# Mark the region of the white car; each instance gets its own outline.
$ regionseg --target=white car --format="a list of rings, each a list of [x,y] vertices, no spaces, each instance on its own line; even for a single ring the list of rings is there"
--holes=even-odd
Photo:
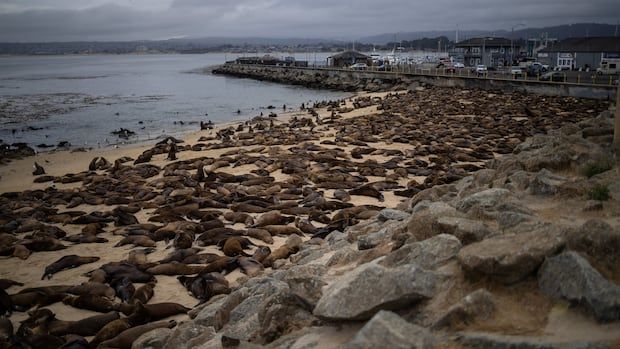
[[[463,63],[455,62],[454,64],[453,62],[453,67],[456,69],[460,69],[465,68],[465,65]]]
[[[366,70],[368,67],[369,66],[365,63],[356,63],[352,65],[348,68],[355,70]]]
[[[514,76],[519,76],[523,75],[523,73],[522,69],[518,66],[514,66],[510,68],[510,74]]]
[[[486,66],[484,65],[477,65],[475,68],[475,73],[478,75],[482,75],[486,74],[488,70]]]

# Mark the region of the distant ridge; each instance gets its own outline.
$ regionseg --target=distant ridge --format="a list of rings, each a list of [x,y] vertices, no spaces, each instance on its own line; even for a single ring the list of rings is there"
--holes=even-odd
[[[538,28],[524,28],[514,31],[513,39],[540,37],[546,33],[550,38],[564,39],[570,37],[609,36],[614,36],[616,33],[616,25],[595,23],[578,23],[576,24],[570,24],[553,26]],[[412,40],[424,38],[432,38],[441,36],[445,36],[454,41],[456,38],[456,29],[449,31],[425,31],[407,32],[387,33],[359,38],[357,41],[368,44],[385,44],[389,42],[404,40]],[[459,30],[459,40],[480,36],[494,36],[511,38],[511,30]],[[617,34],[620,35],[620,30]]]

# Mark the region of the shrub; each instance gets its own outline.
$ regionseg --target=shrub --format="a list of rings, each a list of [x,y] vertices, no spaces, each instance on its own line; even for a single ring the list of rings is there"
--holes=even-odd
[[[589,199],[593,200],[604,201],[608,200],[610,197],[609,192],[609,188],[605,185],[598,185],[591,189],[588,193],[588,195]]]

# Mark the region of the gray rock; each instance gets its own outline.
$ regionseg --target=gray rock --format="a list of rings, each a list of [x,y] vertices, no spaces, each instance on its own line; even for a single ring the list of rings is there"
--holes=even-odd
[[[497,221],[500,229],[505,230],[515,227],[524,222],[535,220],[536,217],[531,215],[518,212],[506,211],[508,212],[500,212],[497,217]]]
[[[299,265],[307,264],[312,262],[321,257],[328,252],[327,248],[323,246],[311,246],[306,248],[295,254],[290,256],[289,258],[292,263]]]
[[[393,234],[393,230],[389,229],[389,227],[385,227],[376,232],[365,235],[358,238],[358,250],[364,250],[373,248],[383,243],[390,241]]]
[[[188,316],[192,319],[195,319],[202,311],[204,309],[210,306],[214,303],[219,302],[221,303],[228,295],[229,294],[220,294],[222,295],[217,295],[213,297],[207,302],[195,307],[191,310],[188,312]]]
[[[217,301],[211,302],[205,306],[194,316],[194,322],[199,325],[206,326],[215,326],[218,312],[226,300],[226,297],[220,297]]]
[[[344,265],[352,263],[358,260],[364,254],[360,251],[351,247],[344,247],[344,248],[337,250],[329,259],[326,264],[326,266],[330,267],[338,265]]]
[[[293,293],[301,297],[310,304],[315,305],[322,296],[322,287],[327,284],[323,281],[323,277],[327,271],[326,267],[322,265],[301,265],[297,266],[294,266],[288,270],[274,274],[274,278],[281,280],[287,283],[292,293]]]
[[[435,202],[429,204],[426,208],[415,211],[411,217],[407,224],[407,231],[416,241],[422,241],[440,233],[440,232],[437,226],[437,221],[443,217],[456,217],[460,216],[456,209],[443,202]],[[424,203],[422,201],[416,208]]]
[[[344,346],[345,349],[372,349],[376,348],[407,349],[428,349],[433,348],[434,342],[432,334],[425,328],[409,323],[393,312],[385,311],[380,311],[369,321],[364,325],[351,341]]]
[[[258,318],[258,308],[265,298],[263,295],[254,295],[246,299],[233,310],[230,314],[230,319],[226,326],[222,330],[223,335],[237,339],[246,341],[255,337],[260,329],[260,324]]]
[[[337,243],[341,241],[346,241],[347,235],[337,230],[330,233],[330,234],[325,237],[325,240],[329,246],[332,246]]]
[[[529,189],[531,194],[544,196],[553,195],[559,194],[563,185],[569,180],[564,177],[556,175],[552,173],[546,169],[541,169],[536,175],[529,185]]]
[[[197,324],[192,321],[187,321],[178,325],[170,335],[164,347],[167,348],[177,348],[179,349],[192,348],[188,346],[190,340],[200,335],[207,330],[207,327]],[[214,334],[214,329],[210,327],[213,332]]]
[[[145,333],[136,339],[132,344],[131,349],[161,349],[165,348],[165,344],[171,334],[174,330],[167,328],[159,328]]]
[[[499,188],[493,188],[491,189],[487,189],[471,195],[457,202],[456,209],[462,212],[468,213],[473,209],[488,210],[492,210],[501,203],[512,197],[511,192],[505,189]]]
[[[592,261],[597,263],[597,265],[609,270],[614,274],[620,272],[620,235],[620,231],[616,230],[603,220],[597,219],[592,219],[587,221],[578,229],[569,233],[567,239],[567,245],[569,249],[574,250],[586,255]]]
[[[286,245],[292,248],[295,247],[300,247],[303,242],[302,238],[298,235],[296,234],[292,234],[286,239],[285,244]]]
[[[458,254],[458,259],[464,269],[470,273],[487,275],[505,283],[513,283],[521,280],[535,271],[546,258],[558,252],[564,246],[564,239],[560,231],[552,227],[521,234],[510,234],[491,237],[480,242],[463,247]]]
[[[410,215],[406,212],[398,210],[386,208],[380,211],[377,217],[378,220],[381,221],[395,220],[400,221],[406,220],[408,219]]]
[[[455,256],[461,248],[461,244],[457,238],[451,235],[441,234],[423,241],[407,244],[389,254],[379,263],[384,266],[389,267],[394,267],[406,264],[414,264],[424,269],[433,270],[443,263]]]
[[[205,327],[203,331],[197,336],[191,339],[187,344],[187,348],[196,348],[203,344],[208,342],[215,338],[217,334],[214,328],[212,327]]]
[[[281,269],[287,264],[287,260],[285,259],[279,259],[275,261],[274,261],[272,265],[272,269],[276,270]]]
[[[483,240],[488,235],[492,234],[491,230],[482,222],[480,221],[457,217],[440,217],[437,221],[437,226],[440,233],[453,235],[459,239],[463,245],[465,245]]]
[[[437,320],[433,325],[433,329],[449,328],[453,329],[460,325],[466,325],[478,319],[485,319],[491,316],[495,309],[495,305],[492,294],[485,289],[480,289],[471,293],[465,297],[456,304],[452,306],[443,314]]]
[[[228,323],[230,319],[231,312],[240,304],[250,296],[250,290],[246,287],[244,287],[234,291],[225,298],[220,306],[215,310],[214,316],[209,313],[204,313],[204,320],[201,321],[201,324],[208,326],[213,322],[213,327],[218,331]]]
[[[313,306],[297,295],[288,291],[281,291],[269,297],[260,305],[258,313],[258,319],[260,326],[259,332],[262,343],[269,343],[282,336],[300,329],[319,324],[320,321],[312,315],[312,310]]]
[[[605,343],[590,342],[570,342],[558,340],[554,341],[550,341],[549,339],[532,337],[502,335],[479,332],[461,332],[459,335],[459,341],[468,347],[480,349],[610,349]]]
[[[363,265],[344,275],[327,287],[314,310],[316,316],[327,319],[368,319],[380,309],[390,309],[411,304],[422,299],[431,297],[434,293],[438,279],[435,274],[413,265],[405,265],[398,268],[387,268],[371,262]]]
[[[585,259],[574,252],[570,251],[546,260],[539,272],[539,286],[542,292],[555,299],[564,299],[574,304],[582,306],[585,310],[591,313],[601,322],[620,320],[620,287],[602,277]]]

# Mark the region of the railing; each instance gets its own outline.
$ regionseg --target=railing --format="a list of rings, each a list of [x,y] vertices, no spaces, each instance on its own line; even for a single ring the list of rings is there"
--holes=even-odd
[[[595,86],[599,87],[604,86],[615,87],[618,83],[618,77],[613,75],[605,76],[599,76],[592,72],[552,72],[556,75],[547,80],[545,74],[528,75],[525,71],[521,74],[512,74],[508,71],[487,71],[479,73],[470,68],[448,69],[450,68],[435,68],[419,67],[412,65],[397,65],[380,68],[376,66],[370,66],[364,69],[356,69],[345,67],[330,67],[310,65],[306,67],[261,65],[243,65],[241,66],[256,67],[320,71],[352,72],[361,73],[367,72],[375,74],[385,74],[386,76],[403,75],[437,77],[454,78],[477,79],[520,82],[550,84],[563,84],[585,86]],[[233,66],[242,64],[230,64]]]

